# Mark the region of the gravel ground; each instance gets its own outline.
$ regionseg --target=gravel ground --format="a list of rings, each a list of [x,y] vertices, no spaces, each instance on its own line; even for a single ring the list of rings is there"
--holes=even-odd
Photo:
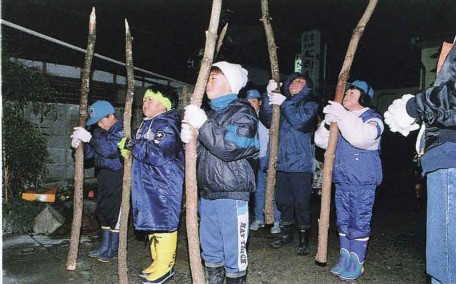
[[[372,233],[365,264],[365,274],[354,283],[429,283],[425,271],[425,208],[408,194],[388,197],[383,196],[377,199],[372,223]],[[56,235],[50,238],[54,241],[49,245],[42,239],[35,236],[25,236],[3,235],[3,283],[117,283],[117,261],[105,264],[88,257],[87,253],[96,246],[98,238],[90,219],[86,222],[83,228],[83,241],[81,242],[77,270],[72,272],[65,271],[65,266],[68,249],[69,227],[60,230]],[[315,266],[315,258],[317,239],[317,220],[319,213],[319,196],[315,195],[312,203],[314,224],[311,239],[311,254],[307,256],[296,256],[295,245],[277,249],[270,248],[269,244],[278,237],[269,233],[269,228],[263,228],[257,231],[250,231],[248,250],[249,263],[247,283],[342,283],[339,279],[329,274],[329,269],[337,261],[339,248],[334,221],[334,207],[332,213],[328,250],[327,267]],[[132,231],[129,235],[128,252],[129,283],[143,283],[137,275],[140,270],[148,265],[149,256],[141,235]],[[182,226],[179,231],[178,247],[174,277],[168,283],[191,283],[185,228]]]

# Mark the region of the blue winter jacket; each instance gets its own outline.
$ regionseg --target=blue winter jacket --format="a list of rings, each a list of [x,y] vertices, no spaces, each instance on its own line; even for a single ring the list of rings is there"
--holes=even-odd
[[[313,172],[313,160],[311,142],[311,137],[317,126],[317,121],[318,105],[312,95],[312,90],[305,86],[301,92],[293,96],[289,95],[289,87],[292,80],[298,77],[295,73],[288,77],[284,84],[284,89],[283,93],[287,98],[280,107],[279,144],[277,163],[276,170],[286,172]],[[260,113],[260,119],[266,127],[270,127],[272,115],[272,105],[269,105],[269,97],[264,93]]]
[[[336,150],[333,175],[333,182],[337,184],[357,186],[375,185],[376,186],[380,184],[382,180],[382,167],[379,154],[381,150],[365,150],[354,147],[341,135],[339,135]],[[361,113],[360,118],[364,121],[374,118],[382,119],[381,116],[371,109]],[[377,139],[380,139],[381,129],[378,127],[378,135]]]
[[[179,133],[180,131],[180,121],[179,114],[174,109],[156,116],[152,119],[144,119],[136,134],[134,145],[132,151],[133,158],[132,177],[132,197],[133,213],[135,229],[146,231],[164,231],[171,232],[177,230],[181,209],[184,175],[184,155]]]
[[[120,119],[107,131],[101,128],[97,128],[93,131],[92,136],[90,142],[84,144],[84,155],[85,159],[90,159],[94,158],[94,164],[96,168],[106,169],[114,171],[118,171],[123,170],[123,161],[117,146],[117,144],[124,136],[123,124],[123,120]]]
[[[200,192],[200,196],[206,199],[231,199],[248,201],[251,192],[255,191],[255,174],[251,166],[258,157],[259,149],[259,142],[257,134],[258,124],[258,119],[254,110],[246,100],[237,99],[237,95],[232,94],[220,97],[211,101],[212,110],[207,113],[208,119],[199,129],[198,142],[198,154],[197,173],[198,185]]]

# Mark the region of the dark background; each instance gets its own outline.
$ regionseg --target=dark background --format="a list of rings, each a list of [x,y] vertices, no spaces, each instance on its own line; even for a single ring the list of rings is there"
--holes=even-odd
[[[125,37],[124,19],[128,19],[134,39],[133,52],[135,66],[190,83],[195,83],[198,68],[187,68],[187,61],[192,58],[197,63],[201,57],[197,55],[204,48],[205,38],[204,32],[208,27],[211,8],[211,0],[124,0],[80,0],[76,1],[64,0],[3,0],[2,5],[2,18],[14,23],[83,48],[87,46],[88,20],[92,7],[96,7],[97,21],[97,38],[95,52],[124,62]],[[371,83],[374,89],[386,89],[419,85],[420,55],[417,43],[432,40],[439,42],[443,40],[451,41],[456,33],[456,1],[392,0],[379,0],[377,7],[361,39],[351,71],[351,78],[361,78]],[[302,32],[314,29],[320,30],[328,47],[327,66],[328,84],[335,85],[353,29],[363,14],[368,2],[359,0],[269,0],[269,6],[278,52],[281,73],[287,74],[293,71],[294,56],[301,51],[300,41]],[[218,59],[231,61],[263,69],[270,70],[263,25],[259,20],[261,16],[260,0],[232,0],[224,2],[220,26],[229,22],[228,32]],[[17,31],[2,25],[3,51],[22,58],[47,60],[51,62],[81,66],[84,55]],[[125,72],[120,68],[95,59],[93,67],[108,71],[119,68],[118,73]]]

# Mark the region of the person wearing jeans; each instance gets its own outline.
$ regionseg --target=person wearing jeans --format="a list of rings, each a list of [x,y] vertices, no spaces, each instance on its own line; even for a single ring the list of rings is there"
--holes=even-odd
[[[422,122],[416,145],[418,153],[421,157],[421,163],[423,171],[423,175],[427,175],[427,192],[428,198],[427,209],[426,266],[427,273],[431,276],[431,282],[435,284],[440,283],[456,284],[456,135],[456,48],[453,44],[432,86],[413,95],[407,94],[396,100],[390,105],[385,113],[385,122],[393,132],[399,132],[405,137],[412,131],[420,128],[416,122]]]
[[[257,185],[254,194],[254,221],[250,225],[250,229],[255,231],[264,226],[264,218],[265,196],[267,176],[268,162],[269,135],[269,131],[259,120],[258,129],[258,135],[260,143],[259,162],[258,168],[256,172],[256,179]],[[258,91],[254,89],[246,90],[246,98],[258,114],[262,102],[261,97]],[[274,211],[274,224],[270,231],[273,234],[281,233],[279,224],[280,216],[280,212],[277,208],[275,201],[273,201]]]

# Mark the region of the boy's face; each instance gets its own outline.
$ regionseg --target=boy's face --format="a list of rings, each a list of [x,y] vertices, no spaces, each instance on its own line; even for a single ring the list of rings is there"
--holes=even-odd
[[[360,90],[359,90],[355,88],[349,88],[345,93],[345,95],[342,104],[347,110],[352,111],[358,110],[363,108],[363,106],[359,104],[359,99],[361,94]]]
[[[255,110],[257,113],[259,110],[261,105],[261,101],[257,98],[252,98],[248,99],[248,100],[250,104]]]
[[[306,84],[306,80],[305,79],[301,77],[298,77],[293,80],[292,81],[289,87],[289,92],[293,97],[296,93],[297,94],[304,88]]]
[[[209,99],[211,99],[211,100],[224,95],[231,94],[232,92],[231,88],[227,79],[224,74],[217,72],[215,72],[211,71],[208,80],[206,88],[206,92]]]
[[[143,103],[143,113],[146,117],[151,118],[156,116],[162,113],[167,111],[166,107],[161,103],[157,101],[150,98],[147,98]]]
[[[109,114],[109,115],[103,118],[97,123],[98,127],[99,127],[107,131],[117,122],[116,116],[115,118],[114,114]]]

